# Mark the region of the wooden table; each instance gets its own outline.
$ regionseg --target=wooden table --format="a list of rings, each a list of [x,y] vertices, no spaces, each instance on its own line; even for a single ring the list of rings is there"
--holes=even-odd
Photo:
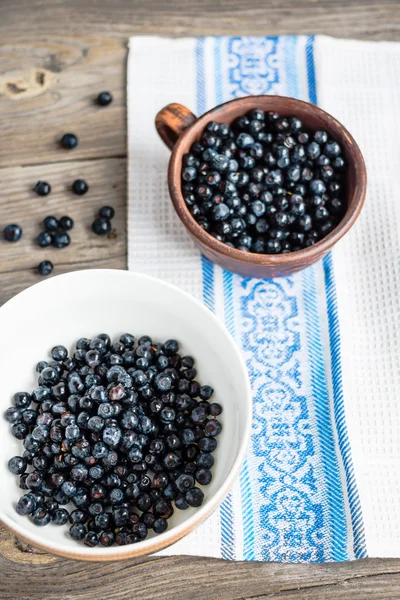
[[[318,33],[374,40],[400,40],[400,4],[397,0],[167,0],[3,0],[0,4],[0,173],[1,229],[9,222],[19,222],[24,228],[24,238],[15,246],[0,240],[0,302],[6,301],[19,291],[40,280],[35,268],[42,259],[49,258],[55,263],[55,273],[90,267],[126,268],[125,204],[126,172],[126,138],[125,71],[128,37],[133,34],[189,35],[218,34],[270,34]],[[183,557],[137,560],[105,565],[73,562],[40,553],[0,529],[0,598],[10,600],[131,599],[140,600],[173,599],[209,600],[246,599],[261,600],[266,598],[332,600],[400,598],[400,560],[365,560],[346,564],[294,565],[225,562]],[[33,243],[40,230],[40,221],[48,214],[72,216],[75,220],[71,246],[63,250],[40,249]],[[92,235],[90,226],[98,207],[112,203],[117,213],[114,223],[115,235],[105,239]],[[60,136],[67,131],[76,133],[80,139],[79,147],[70,153],[56,146]],[[79,176],[88,180],[91,191],[84,197],[74,196],[70,189],[72,181]],[[114,103],[106,109],[97,108],[93,101],[98,92],[105,89],[113,91]],[[50,196],[42,199],[31,191],[38,179],[48,180],[54,188]]]

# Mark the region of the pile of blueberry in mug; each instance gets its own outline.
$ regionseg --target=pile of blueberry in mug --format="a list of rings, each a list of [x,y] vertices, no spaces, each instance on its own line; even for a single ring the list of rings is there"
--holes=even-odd
[[[150,529],[158,534],[166,530],[175,507],[182,510],[202,505],[204,493],[197,485],[208,485],[212,479],[213,455],[222,426],[218,419],[223,407],[210,401],[214,389],[198,382],[194,358],[180,355],[178,341],[171,339],[162,344],[153,342],[149,336],[141,336],[137,342],[132,334],[124,334],[113,344],[107,334],[101,334],[92,340],[84,338],[77,340],[75,353],[70,357],[64,345],[52,348],[50,362],[42,361],[37,364],[38,385],[32,393],[18,392],[13,396],[13,406],[6,410],[5,418],[12,426],[12,435],[24,442],[24,455],[11,458],[8,464],[9,471],[20,477],[19,487],[28,491],[17,501],[16,510],[19,515],[29,515],[35,525],[42,526],[52,522],[58,525],[70,524],[69,534],[75,540],[82,540],[88,546],[136,543],[146,538]]]
[[[184,201],[198,224],[218,240],[243,251],[265,254],[276,254],[293,252],[313,245],[332,231],[343,217],[346,207],[344,199],[345,163],[340,145],[324,131],[309,132],[298,117],[282,117],[274,112],[265,113],[262,109],[253,109],[247,114],[236,119],[231,125],[209,122],[199,140],[192,144],[190,152],[184,155],[181,176]]]

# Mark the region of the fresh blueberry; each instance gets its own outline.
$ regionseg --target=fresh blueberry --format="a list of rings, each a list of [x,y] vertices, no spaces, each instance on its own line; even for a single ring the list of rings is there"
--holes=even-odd
[[[51,245],[52,243],[53,238],[52,236],[48,231],[44,231],[39,234],[37,238],[37,242],[40,247],[47,247]]]
[[[32,494],[27,494],[20,497],[17,503],[16,508],[16,512],[20,515],[29,515],[33,513],[36,508],[36,503],[34,498]]]
[[[42,507],[38,507],[33,513],[32,518],[33,523],[38,526],[44,526],[51,522],[51,515],[49,511]]]
[[[111,230],[111,225],[110,220],[102,217],[98,217],[93,221],[92,226],[92,231],[97,235],[107,235]]]
[[[99,217],[109,220],[113,219],[115,215],[115,211],[113,207],[109,206],[103,206],[99,211]]]
[[[52,244],[55,247],[61,249],[66,247],[70,245],[71,240],[69,234],[65,231],[58,231],[56,232],[55,232],[53,237]]]
[[[112,102],[113,98],[112,94],[111,93],[107,91],[102,91],[104,92],[99,93],[96,100],[98,105],[103,107],[107,106]]]
[[[76,148],[78,145],[78,139],[76,135],[72,133],[67,133],[62,136],[62,137],[60,142],[62,147],[65,149],[69,149],[70,150]]]
[[[24,458],[17,456],[15,456],[8,461],[8,468],[10,472],[16,475],[22,475],[25,471],[27,467],[27,462]]]
[[[39,196],[46,196],[51,193],[51,188],[50,184],[44,181],[38,181],[33,189]]]
[[[60,218],[59,222],[59,226],[62,231],[67,231],[71,230],[74,226],[74,222],[73,219],[68,216],[64,216]]]
[[[22,229],[19,225],[15,224],[11,224],[7,226],[6,226],[4,230],[3,235],[4,239],[9,242],[15,242],[19,241],[22,236]]]
[[[72,187],[73,192],[77,195],[81,196],[86,194],[89,188],[89,187],[86,181],[82,179],[78,179],[73,182]]]

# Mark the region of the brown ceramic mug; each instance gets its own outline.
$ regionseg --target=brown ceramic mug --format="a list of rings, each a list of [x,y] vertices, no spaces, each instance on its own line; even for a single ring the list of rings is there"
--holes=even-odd
[[[198,118],[186,107],[175,103],[166,106],[156,115],[155,124],[159,135],[172,152],[169,164],[168,175],[169,192],[175,209],[182,222],[192,236],[203,254],[212,261],[229,270],[243,275],[264,278],[276,277],[290,274],[306,267],[321,259],[352,226],[358,217],[365,199],[367,178],[365,164],[360,149],[351,135],[336,119],[315,105],[287,97],[262,95],[242,98],[219,105]],[[344,217],[332,232],[313,246],[288,254],[271,255],[250,253],[233,248],[217,240],[206,232],[193,218],[185,204],[181,189],[182,156],[189,151],[192,143],[199,140],[206,125],[211,121],[231,124],[236,118],[255,108],[277,112],[282,116],[296,116],[301,119],[306,127],[312,131],[325,130],[340,144],[343,149],[347,165],[346,203],[347,207]]]

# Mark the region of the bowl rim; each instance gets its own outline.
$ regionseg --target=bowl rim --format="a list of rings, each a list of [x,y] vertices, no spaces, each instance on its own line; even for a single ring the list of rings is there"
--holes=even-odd
[[[174,146],[170,157],[168,169],[168,185],[171,198],[175,210],[183,224],[198,241],[216,254],[223,256],[227,259],[246,264],[273,267],[291,267],[298,263],[311,264],[329,251],[349,230],[358,218],[364,203],[366,194],[367,176],[365,161],[358,145],[351,134],[338,120],[318,106],[309,102],[285,96],[275,95],[255,95],[234,99],[216,106],[199,117],[181,133]],[[355,176],[355,186],[352,198],[353,202],[349,203],[344,216],[335,228],[325,237],[312,246],[291,253],[274,255],[270,254],[259,254],[243,251],[229,246],[215,239],[200,226],[191,215],[184,201],[181,189],[180,175],[181,169],[181,148],[187,138],[201,130],[211,120],[214,115],[223,113],[227,106],[240,103],[243,108],[243,114],[267,101],[271,102],[271,110],[279,111],[279,103],[284,102],[295,110],[299,106],[317,114],[327,123],[326,129],[333,128],[338,135],[338,141],[350,146],[352,150],[352,159]]]
[[[246,394],[242,401],[246,406],[247,421],[242,439],[239,440],[239,446],[236,458],[229,473],[216,493],[211,496],[208,501],[182,523],[157,536],[129,546],[114,546],[107,548],[89,548],[85,546],[77,545],[76,551],[65,547],[58,542],[45,542],[34,533],[28,530],[8,517],[0,507],[0,522],[10,531],[27,542],[47,552],[71,559],[102,562],[118,560],[148,555],[159,551],[173,544],[195,529],[202,523],[217,509],[231,489],[244,461],[249,443],[252,424],[252,393],[249,377],[244,359],[236,343],[225,326],[212,311],[207,308],[203,303],[189,293],[170,283],[149,275],[125,270],[111,269],[85,269],[58,275],[32,285],[13,297],[0,307],[0,315],[17,300],[20,302],[24,300],[28,301],[31,294],[36,292],[39,287],[44,293],[47,286],[56,286],[59,279],[77,279],[90,276],[103,277],[111,274],[117,277],[152,281],[163,288],[167,288],[185,297],[195,305],[199,310],[208,315],[214,323],[214,327],[226,338],[238,360],[238,365],[245,382]]]

